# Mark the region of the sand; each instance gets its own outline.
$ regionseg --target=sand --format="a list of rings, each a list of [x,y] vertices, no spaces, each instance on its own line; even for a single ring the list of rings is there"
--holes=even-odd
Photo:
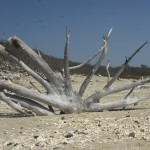
[[[150,146],[150,107],[149,100],[141,102],[136,106],[131,105],[124,110],[108,111],[89,113],[63,115],[45,116],[24,117],[18,114],[8,106],[0,100],[0,150],[73,150],[77,150],[81,149],[86,150],[113,150],[111,149],[120,150],[148,150]],[[101,90],[106,83],[107,79],[106,77],[98,76],[94,76],[88,87],[84,96],[85,98],[93,93],[98,90]],[[30,83],[31,80],[41,91],[45,91],[33,78],[29,76],[24,74],[19,74],[20,78],[14,78],[12,82],[18,83],[34,90],[34,87]],[[75,91],[78,91],[85,77],[81,75],[71,75],[72,83]],[[113,101],[120,100],[129,92],[127,91],[115,94],[103,98],[101,102]],[[149,87],[144,89],[137,89],[132,93],[130,97],[144,97],[145,95],[149,95]],[[134,81],[131,79],[120,79],[114,84],[113,88],[127,84]]]

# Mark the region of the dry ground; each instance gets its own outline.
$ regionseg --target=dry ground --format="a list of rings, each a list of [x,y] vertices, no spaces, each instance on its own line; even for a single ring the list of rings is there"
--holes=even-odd
[[[111,149],[120,150],[148,150],[150,146],[150,105],[149,100],[140,103],[136,106],[130,106],[125,110],[109,111],[90,113],[77,114],[65,115],[60,115],[45,117],[23,117],[14,112],[11,108],[0,101],[0,150],[52,150],[56,149],[61,150],[76,150],[80,149],[93,150],[113,150]],[[85,98],[97,90],[100,90],[105,84],[108,78],[102,77],[94,76],[85,94]],[[21,78],[17,78],[13,79],[14,82],[19,83],[28,87],[33,89],[33,86],[28,82],[31,81],[42,91],[43,91],[42,87],[35,82],[30,76],[20,74]],[[81,84],[85,77],[86,76],[74,75],[72,77],[72,82],[75,90],[78,91]],[[145,89],[138,89],[134,91],[131,95],[131,97],[141,97],[149,94],[149,88]],[[123,92],[109,96],[101,101],[114,100],[119,100],[125,96],[128,92]],[[114,84],[114,88],[117,86],[121,86],[128,83],[132,82],[134,80],[122,79]]]

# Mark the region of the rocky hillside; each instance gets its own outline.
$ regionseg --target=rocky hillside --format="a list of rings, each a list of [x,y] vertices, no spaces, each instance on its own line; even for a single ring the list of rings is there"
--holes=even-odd
[[[140,78],[143,76],[150,76],[150,68],[143,65],[141,66],[143,67],[134,67],[128,66],[121,75],[122,78]],[[14,72],[21,72],[23,71],[15,62],[0,54],[0,62],[1,62],[0,66],[0,70],[8,70]],[[63,59],[57,58],[49,55],[49,56],[41,52],[41,55],[44,59],[51,67],[54,71],[59,71],[60,73],[63,68]],[[19,58],[29,66],[33,69],[39,71],[35,66],[32,60],[26,55],[21,51],[17,51],[16,54],[18,58]],[[82,74],[87,75],[93,67],[92,65],[88,64],[83,67],[79,69],[72,71],[71,70],[71,74]],[[99,75],[107,76],[107,72],[106,71],[105,66],[101,66],[97,72],[96,74],[101,74]],[[110,72],[111,76],[115,76],[114,75],[120,67],[110,67]],[[79,62],[75,62],[71,61],[69,62],[70,66],[74,66],[80,64]],[[4,45],[6,44],[5,41],[0,41],[0,44]],[[36,52],[38,51],[36,50],[35,50]]]

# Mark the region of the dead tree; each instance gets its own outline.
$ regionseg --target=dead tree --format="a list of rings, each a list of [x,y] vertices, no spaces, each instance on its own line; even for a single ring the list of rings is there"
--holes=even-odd
[[[43,93],[29,89],[20,85],[10,82],[6,82],[0,81],[0,100],[6,103],[11,107],[18,112],[26,115],[30,114],[37,115],[50,115],[55,114],[54,108],[60,109],[60,112],[67,113],[95,112],[106,110],[110,110],[118,108],[124,108],[127,106],[149,98],[149,96],[144,96],[146,97],[140,99],[136,98],[132,99],[126,97],[119,101],[103,103],[100,102],[100,99],[105,96],[119,92],[136,88],[137,86],[146,84],[150,82],[150,78],[140,81],[135,82],[131,84],[125,85],[123,87],[115,88],[111,88],[113,84],[120,75],[131,60],[142,48],[147,42],[141,45],[129,58],[125,60],[125,62],[115,76],[110,79],[110,77],[103,90],[95,92],[90,96],[86,98],[82,98],[90,81],[98,69],[102,62],[106,54],[108,49],[107,45],[112,29],[110,29],[108,33],[103,38],[103,43],[101,48],[99,52],[98,52],[92,57],[79,66],[82,66],[88,62],[96,56],[99,55],[99,57],[94,67],[89,73],[82,84],[78,92],[75,92],[72,87],[70,76],[70,69],[74,69],[80,67],[69,68],[68,59],[69,44],[70,36],[70,32],[66,32],[66,40],[64,54],[64,66],[63,75],[57,72],[54,72],[51,68],[45,61],[42,57],[41,57],[34,51],[22,41],[22,40],[15,36],[9,38],[6,42],[5,46],[0,45],[0,53],[7,56],[12,59],[18,64],[46,89],[46,93]],[[28,66],[21,60],[19,58],[16,54],[17,51],[21,51],[23,53],[28,57],[30,57],[36,66],[45,76],[45,79]]]

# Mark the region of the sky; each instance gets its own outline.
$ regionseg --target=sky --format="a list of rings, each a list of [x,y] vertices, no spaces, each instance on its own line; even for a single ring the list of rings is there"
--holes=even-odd
[[[32,48],[37,48],[41,50],[46,54],[54,56],[54,57],[63,58],[64,52],[65,40],[66,26],[70,30],[71,34],[70,38],[69,59],[78,62],[82,62],[90,57],[100,49],[102,45],[103,40],[102,38],[108,31],[112,26],[113,30],[110,39],[108,42],[108,47],[109,49],[106,57],[104,60],[103,65],[105,65],[108,58],[111,60],[110,65],[115,67],[121,65],[125,60],[125,56],[129,57],[132,52],[138,48],[143,43],[148,40],[149,42],[142,50],[141,52],[137,54],[130,64],[132,66],[141,66],[141,63],[150,67],[150,0],[0,0],[0,40],[5,40],[14,35],[18,36],[20,38],[28,45]],[[92,64],[96,62],[93,60]]]

